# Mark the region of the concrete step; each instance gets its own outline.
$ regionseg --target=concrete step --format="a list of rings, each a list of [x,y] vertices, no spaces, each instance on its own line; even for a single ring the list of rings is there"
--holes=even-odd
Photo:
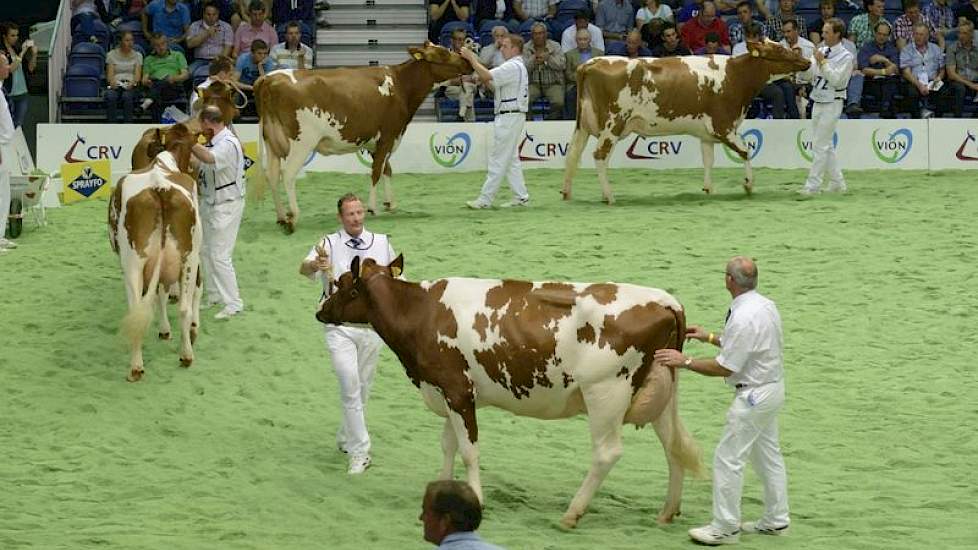
[[[391,25],[382,27],[363,25],[335,25],[329,29],[317,29],[316,40],[317,45],[376,45],[405,44],[422,45],[427,37],[427,27],[423,25]]]
[[[354,6],[336,6],[327,12],[325,18],[332,26],[345,25],[401,25],[405,24],[412,25],[427,25],[427,14],[423,6],[417,5],[383,5],[374,7]]]
[[[328,67],[343,66],[350,67],[375,65],[394,65],[402,63],[409,59],[408,44],[398,44],[371,46],[355,45],[324,45],[320,44],[317,48],[316,55],[316,67]]]

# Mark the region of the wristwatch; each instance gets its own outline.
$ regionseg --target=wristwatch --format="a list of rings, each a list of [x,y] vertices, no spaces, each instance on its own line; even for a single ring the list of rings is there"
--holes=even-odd
[[[689,368],[691,365],[693,361],[693,359],[692,357],[688,357],[684,360],[683,365],[684,367]]]

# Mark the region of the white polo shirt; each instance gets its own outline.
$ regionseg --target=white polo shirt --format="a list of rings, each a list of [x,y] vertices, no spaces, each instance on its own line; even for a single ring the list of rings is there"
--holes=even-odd
[[[520,55],[516,55],[497,67],[490,70],[493,86],[495,90],[494,97],[495,114],[515,112],[525,113],[529,110],[528,89],[528,74]]]
[[[216,204],[241,199],[245,194],[244,165],[244,154],[238,139],[229,128],[226,128],[212,138],[208,147],[215,158],[215,164],[201,163],[202,182],[201,189],[201,196],[209,204]]]
[[[716,358],[718,363],[734,373],[725,379],[726,384],[733,386],[740,384],[755,386],[782,380],[784,375],[783,368],[783,338],[781,318],[777,308],[773,301],[752,290],[738,296],[732,302],[721,340],[722,345],[721,352]]]
[[[342,228],[335,233],[326,235],[316,244],[328,253],[332,267],[334,281],[339,279],[342,274],[349,272],[354,258],[359,257],[363,260],[367,258],[373,259],[379,264],[388,266],[396,257],[387,235],[383,234],[375,234],[364,229],[358,237],[360,243],[354,243],[354,238]],[[328,296],[334,289],[330,287],[330,281],[326,278],[324,273],[319,271],[311,273],[308,278],[315,280],[319,279],[323,286],[323,296]],[[305,261],[313,261],[318,257],[315,245],[306,256]]]

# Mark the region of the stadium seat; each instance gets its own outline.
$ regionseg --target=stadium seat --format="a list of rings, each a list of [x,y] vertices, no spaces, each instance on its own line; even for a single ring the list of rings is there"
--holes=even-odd
[[[532,26],[538,22],[532,19],[528,19],[521,23],[518,29],[518,33],[522,36],[525,42],[529,42],[531,37]]]
[[[195,88],[205,81],[209,76],[209,66],[206,64],[196,66],[191,76],[192,87]]]
[[[492,29],[497,26],[507,26],[505,22],[501,20],[487,19],[481,22],[478,31],[480,33],[480,37],[484,33],[491,34]]]
[[[92,116],[94,112],[104,108],[104,99],[100,96],[101,90],[101,76],[91,65],[84,65],[69,66],[66,70],[61,98],[59,102],[61,106],[62,120],[66,120],[65,115],[85,115]],[[104,120],[104,111],[100,111],[96,118]]]
[[[454,30],[460,28],[466,31],[467,37],[474,37],[475,34],[471,25],[467,22],[454,21],[445,24],[440,31],[439,40],[439,45],[448,48],[451,44],[451,35]]]
[[[73,43],[88,42],[94,42],[99,44],[106,52],[110,50],[112,45],[112,33],[109,27],[100,21],[97,20],[93,22],[93,28],[91,33],[87,35],[83,33],[77,32],[72,35]]]
[[[438,97],[436,100],[436,117],[439,122],[458,122],[459,101],[445,97]]]
[[[493,121],[495,116],[494,113],[494,99],[477,97],[474,101],[475,118],[476,122],[482,122]]]
[[[103,77],[105,69],[106,56],[97,44],[87,43],[80,43],[77,48],[73,48],[71,53],[69,54],[67,66],[75,66],[86,65],[95,69],[99,77]]]
[[[540,97],[533,102],[530,106],[530,111],[531,119],[536,121],[541,120],[545,120],[550,111],[550,101],[545,97]]]

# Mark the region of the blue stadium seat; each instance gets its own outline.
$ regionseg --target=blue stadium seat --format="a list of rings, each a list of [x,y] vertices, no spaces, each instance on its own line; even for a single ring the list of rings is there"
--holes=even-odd
[[[439,122],[458,122],[459,101],[445,97],[437,97],[435,105],[436,109],[436,117]]]
[[[93,24],[92,32],[88,35],[78,32],[72,35],[73,43],[86,42],[95,42],[102,46],[106,52],[111,49],[112,43],[112,33],[109,27],[97,19]]]
[[[440,31],[439,40],[439,44],[445,47],[449,47],[451,43],[451,35],[454,30],[460,28],[466,31],[467,36],[474,37],[475,35],[474,31],[471,25],[467,22],[454,21],[445,24]]]
[[[89,65],[79,65],[75,66],[69,66],[66,71],[62,95],[67,98],[80,98],[91,99],[100,97],[101,87],[101,75],[95,68]]]
[[[491,35],[492,29],[497,26],[506,26],[505,22],[501,20],[496,20],[486,19],[481,22],[478,30],[480,34],[487,33]]]
[[[540,97],[533,102],[530,106],[530,114],[532,120],[545,120],[550,111],[550,101],[545,97]]]
[[[518,33],[522,36],[525,42],[527,42],[531,39],[532,26],[538,22],[532,19],[528,19],[521,23],[518,29]]]
[[[476,122],[485,122],[494,120],[494,101],[490,98],[477,97],[474,101],[475,118]]]

